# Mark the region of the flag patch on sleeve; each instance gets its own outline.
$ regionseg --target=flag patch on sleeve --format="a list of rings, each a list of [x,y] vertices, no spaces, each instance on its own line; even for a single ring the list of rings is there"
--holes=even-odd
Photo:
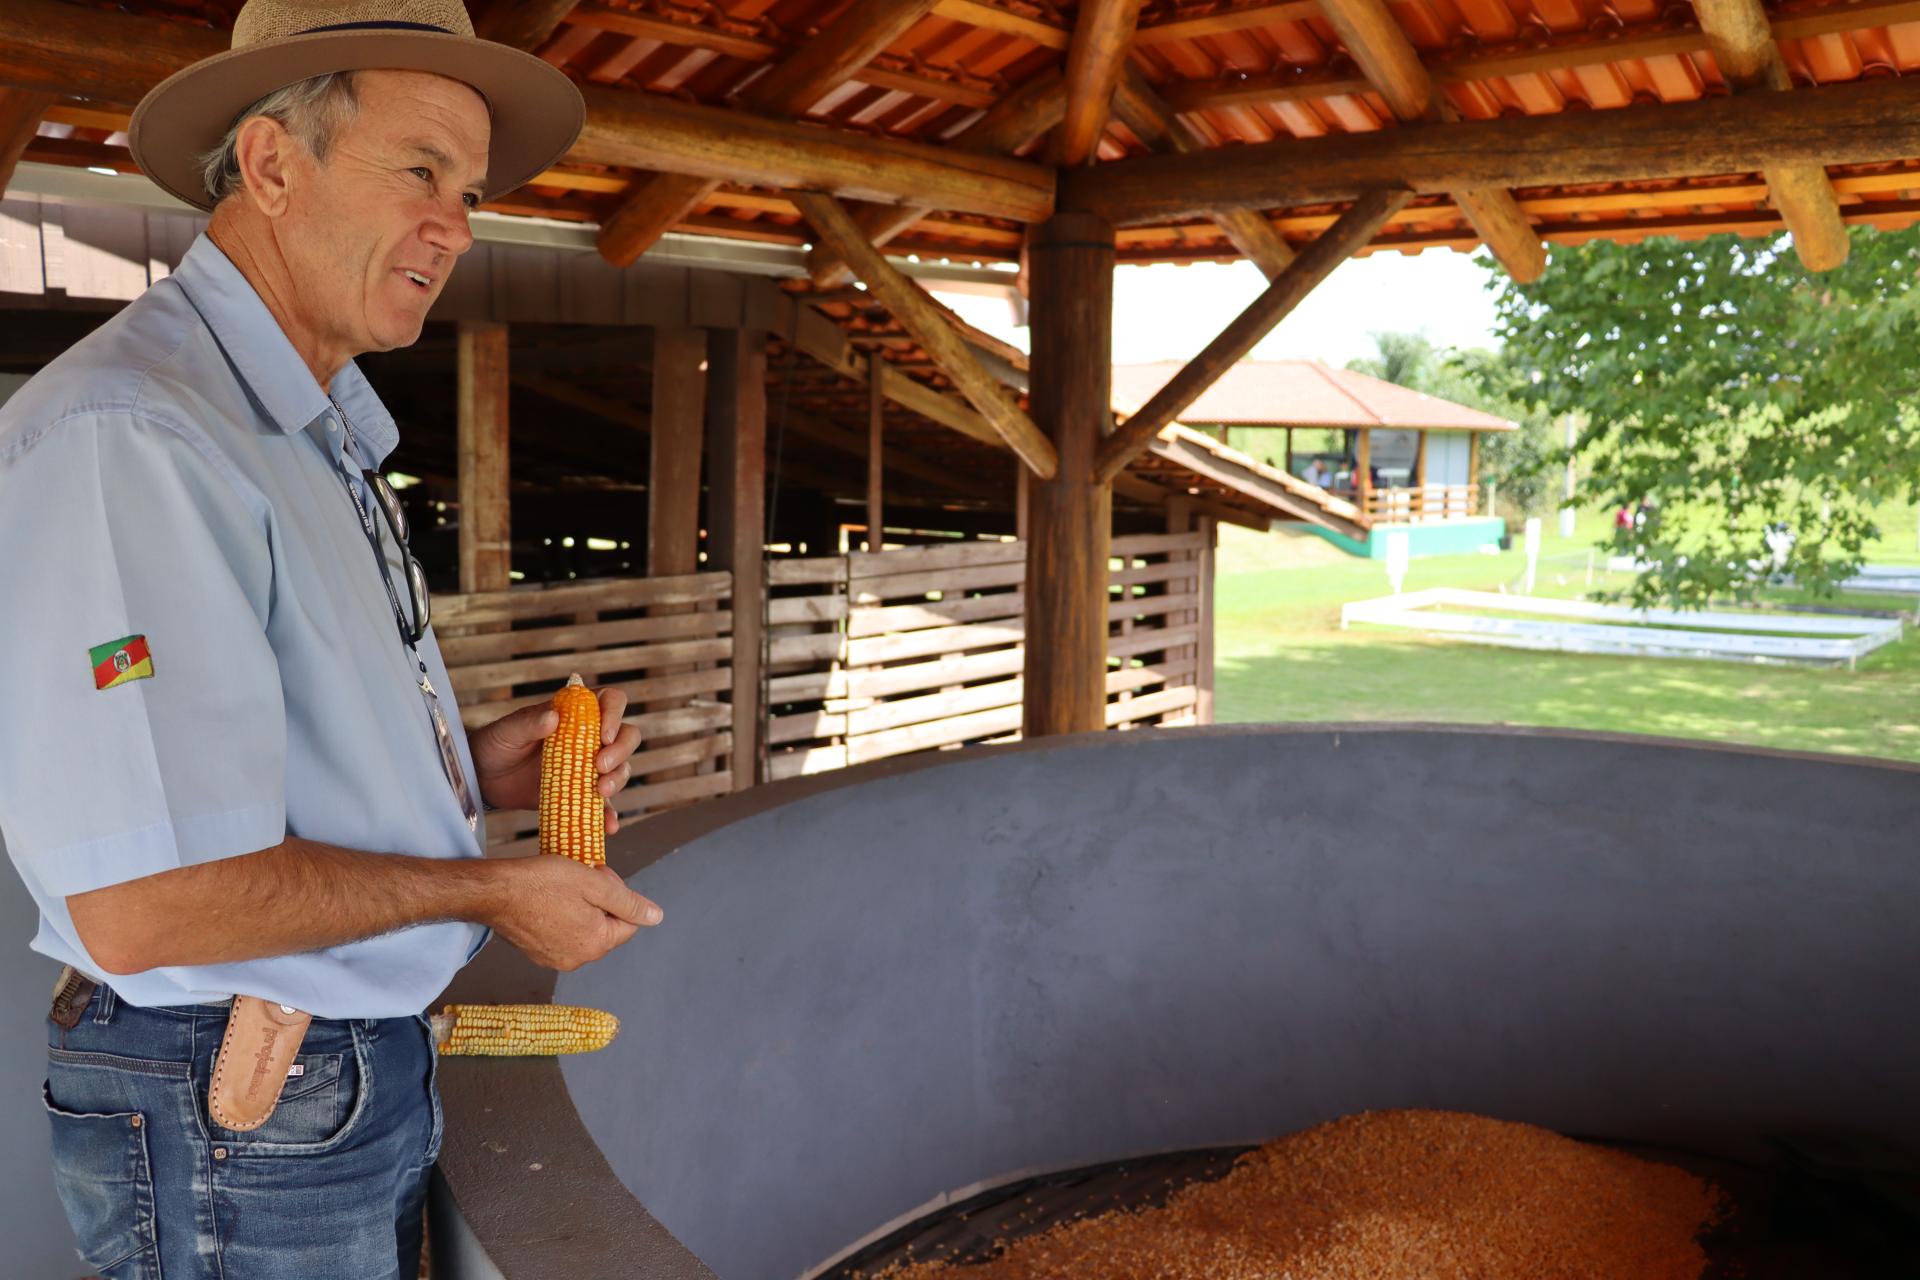
[[[136,680],[153,677],[154,672],[148,644],[145,635],[132,635],[89,649],[89,658],[97,690],[104,690]]]

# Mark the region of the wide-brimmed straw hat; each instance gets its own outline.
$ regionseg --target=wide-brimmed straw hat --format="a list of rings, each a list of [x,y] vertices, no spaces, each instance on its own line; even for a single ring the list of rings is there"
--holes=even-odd
[[[551,64],[506,45],[477,38],[461,0],[248,0],[236,18],[231,50],[186,67],[151,90],[136,109],[128,132],[132,157],[153,181],[180,199],[203,210],[214,204],[203,183],[199,158],[218,144],[244,109],[278,89],[325,73],[374,69],[406,69],[439,74],[470,85],[485,97],[493,113],[486,198],[509,192],[554,163],[572,145],[584,122],[584,104],[578,89]]]

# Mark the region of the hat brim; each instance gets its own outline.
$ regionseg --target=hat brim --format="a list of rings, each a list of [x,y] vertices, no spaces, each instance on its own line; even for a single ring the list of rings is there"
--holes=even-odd
[[[128,130],[132,157],[146,175],[171,194],[202,211],[213,208],[197,159],[220,142],[240,112],[277,89],[330,72],[381,69],[415,70],[441,75],[471,85],[491,104],[492,125],[485,195],[490,200],[518,187],[559,160],[580,133],[586,109],[580,92],[562,72],[540,59],[501,43],[450,33],[386,30],[326,32],[293,36],[219,54],[186,67],[151,90],[137,107]]]

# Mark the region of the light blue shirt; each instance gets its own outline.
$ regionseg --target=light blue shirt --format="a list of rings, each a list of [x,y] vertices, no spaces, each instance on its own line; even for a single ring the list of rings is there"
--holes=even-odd
[[[348,456],[334,409],[254,289],[214,243],[202,235],[170,278],[161,281],[24,385],[0,411],[0,840],[42,912],[33,949],[104,979],[76,935],[65,896],[271,847],[290,835],[360,850],[441,858],[482,857],[483,834],[470,830],[441,765],[431,721],[370,548],[334,459]],[[178,1005],[248,993],[326,1017],[390,1017],[420,1012],[486,939],[481,926],[446,921],[313,952],[224,965],[162,968],[109,980],[134,1005]],[[393,419],[351,363],[332,382],[368,465],[377,467],[399,440]],[[98,689],[89,650],[136,634],[146,637],[153,675]],[[419,646],[478,800],[476,775],[438,648],[430,632]],[[408,599],[398,554],[384,520],[380,531],[403,607]]]

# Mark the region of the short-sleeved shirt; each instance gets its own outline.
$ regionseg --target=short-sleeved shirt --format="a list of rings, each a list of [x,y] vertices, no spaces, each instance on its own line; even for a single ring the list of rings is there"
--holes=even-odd
[[[356,367],[345,366],[330,387],[365,458],[350,460],[336,409],[245,276],[203,235],[176,270],[25,384],[0,411],[0,839],[42,913],[33,948],[103,980],[134,1005],[180,1005],[248,993],[327,1017],[390,1017],[420,1012],[486,939],[483,927],[449,920],[311,952],[222,965],[162,968],[109,979],[82,946],[65,903],[68,895],[268,848],[291,836],[377,853],[454,859],[482,856],[483,833],[472,830],[446,778],[425,700],[340,465],[366,496],[359,463],[377,468],[399,439],[395,422]],[[432,632],[417,647],[443,703],[470,784],[476,775]],[[404,610],[408,606],[399,554],[383,521],[380,533]]]

